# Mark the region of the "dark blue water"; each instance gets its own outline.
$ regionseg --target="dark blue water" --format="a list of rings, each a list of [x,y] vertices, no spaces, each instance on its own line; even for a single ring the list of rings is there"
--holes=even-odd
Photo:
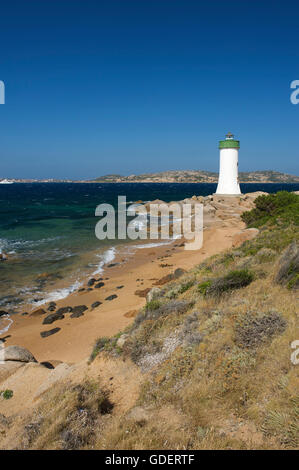
[[[0,263],[0,309],[5,307],[11,309],[32,297],[40,299],[48,292],[58,288],[59,283],[65,284],[66,278],[71,286],[83,278],[86,272],[92,273],[103,263],[103,259],[108,260],[113,258],[113,250],[108,251],[111,246],[119,246],[120,242],[100,241],[95,237],[94,229],[98,219],[94,215],[96,206],[104,202],[112,204],[116,207],[118,195],[126,196],[127,202],[146,201],[161,199],[167,202],[179,200],[196,195],[208,195],[215,192],[217,184],[191,183],[184,184],[170,183],[144,183],[106,184],[94,183],[90,184],[46,183],[36,183],[32,184],[22,184],[0,185],[0,250],[8,254],[10,260]],[[299,191],[299,184],[241,184],[242,193],[257,191],[276,192],[280,190]]]

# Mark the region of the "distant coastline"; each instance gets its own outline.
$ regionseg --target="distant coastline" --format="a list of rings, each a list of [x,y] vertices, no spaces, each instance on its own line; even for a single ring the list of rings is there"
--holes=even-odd
[[[199,170],[169,170],[171,171],[133,175],[125,176],[117,174],[110,174],[91,179],[78,180],[66,179],[26,179],[10,178],[9,181],[13,183],[217,183],[219,173]],[[270,183],[299,183],[299,176],[289,174],[270,170],[263,170],[265,171],[239,172],[239,183],[265,184]],[[0,178],[0,183],[7,181],[7,178]]]

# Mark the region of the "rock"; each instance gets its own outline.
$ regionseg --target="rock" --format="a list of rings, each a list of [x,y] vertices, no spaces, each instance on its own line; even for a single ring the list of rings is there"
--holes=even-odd
[[[40,335],[43,338],[45,338],[54,334],[60,331],[62,329],[57,327],[55,328],[53,328],[53,329],[41,332]]]
[[[93,309],[94,309],[101,305],[103,303],[99,301],[97,301],[95,302],[91,305],[92,310]]]
[[[40,364],[48,369],[53,369],[55,368],[51,363],[47,361],[42,361],[44,362],[40,362]]]
[[[103,287],[105,285],[104,282],[100,282],[98,283],[93,287],[97,289]]]
[[[88,307],[85,305],[80,305],[75,307],[74,307],[72,311],[74,313],[84,312],[84,311],[88,310]]]
[[[252,240],[254,238],[259,234],[259,230],[255,228],[249,228],[251,229],[246,229],[239,232],[234,235],[232,241],[232,246],[234,247],[238,247],[244,243],[246,241]]]
[[[57,310],[56,314],[60,315],[63,314],[72,312],[73,308],[69,306],[65,307],[62,307]]]
[[[49,360],[47,361],[40,363],[41,364],[45,366],[46,367],[48,367],[44,365],[46,364],[51,366],[49,368],[53,369],[54,368],[55,368],[60,364],[63,362],[59,360]]]
[[[121,286],[117,286],[116,289],[121,289],[125,286],[123,285],[119,285]]]
[[[127,312],[123,315],[127,318],[133,318],[137,316],[138,312],[138,310],[131,310]]]
[[[0,317],[6,315],[10,314],[9,313],[3,310],[0,310]]]
[[[44,318],[42,324],[50,324],[54,322],[55,321],[59,320],[64,319],[64,315],[62,314],[57,313],[53,313]]]
[[[93,278],[89,279],[89,281],[87,282],[87,286],[90,287],[94,285],[96,281],[96,279],[94,278]]]
[[[120,348],[122,348],[125,342],[129,335],[128,334],[124,334],[120,336],[117,341],[116,346]]]
[[[119,265],[121,263],[110,263],[110,264],[106,266],[109,268],[114,267]]]
[[[110,301],[118,297],[116,294],[112,294],[114,295],[111,295],[106,298],[105,299],[105,300]]]
[[[151,302],[151,301],[156,299],[160,297],[163,293],[162,289],[158,288],[159,287],[155,287],[151,289],[146,296],[146,299],[147,303]]]
[[[47,311],[54,312],[56,310],[56,306],[54,305],[49,305],[47,309]]]
[[[73,311],[70,317],[73,318],[78,318],[84,315],[84,310],[85,312],[88,308],[87,306],[83,305],[79,306],[77,306],[73,308]]]
[[[79,290],[78,288],[78,293],[85,291],[85,288],[80,288]]]
[[[185,270],[181,268],[177,268],[174,272],[173,274],[174,278],[174,279],[178,279],[180,277],[184,274],[185,274],[186,271]]]
[[[40,308],[38,309],[33,311],[33,312],[29,315],[34,317],[38,316],[43,315],[47,312],[42,308]]]
[[[5,261],[9,258],[8,257],[5,253],[0,253],[0,261]]]
[[[135,291],[135,295],[140,296],[138,297],[146,298],[147,294],[150,292],[151,288],[147,288],[142,290],[137,290]]]
[[[4,361],[8,361],[27,362],[25,363],[32,362],[37,362],[33,355],[25,348],[18,346],[9,346],[3,349],[3,357]]]
[[[75,312],[70,315],[70,318],[78,318],[82,316],[84,316],[84,312],[80,311],[76,312]]]
[[[23,316],[27,316],[28,314],[28,312],[24,312],[20,314]]]
[[[169,282],[174,279],[174,274],[169,274],[165,276],[164,276],[160,279],[153,284],[157,286],[163,285]]]

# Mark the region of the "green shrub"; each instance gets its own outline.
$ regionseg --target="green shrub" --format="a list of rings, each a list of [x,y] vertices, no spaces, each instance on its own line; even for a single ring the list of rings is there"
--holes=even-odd
[[[111,338],[105,337],[101,337],[97,339],[92,351],[91,355],[89,360],[92,361],[96,358],[100,351],[107,350],[111,344]]]
[[[13,391],[9,389],[8,389],[1,391],[0,394],[3,398],[7,400],[13,397]]]
[[[205,281],[201,283],[197,286],[198,291],[203,295],[206,295],[209,288],[211,287],[212,281]]]
[[[191,281],[188,281],[180,286],[179,291],[180,295],[181,294],[185,292],[191,288],[194,284],[195,281],[193,280],[189,280]]]
[[[226,276],[213,280],[210,286],[206,290],[206,295],[219,295],[225,292],[244,287],[248,285],[253,281],[254,277],[253,273],[246,269],[230,271]]]
[[[273,223],[288,224],[293,223],[297,225],[299,224],[299,196],[293,193],[285,191],[281,191],[276,194],[264,195],[258,197],[254,202],[256,207],[252,210],[242,214],[242,220],[246,223],[248,227],[259,227],[268,223]]]
[[[146,304],[145,309],[148,311],[152,311],[156,310],[161,306],[161,302],[159,300],[155,299],[152,300]]]

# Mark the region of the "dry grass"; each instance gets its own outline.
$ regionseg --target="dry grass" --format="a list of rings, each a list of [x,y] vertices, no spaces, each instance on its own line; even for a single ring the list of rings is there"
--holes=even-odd
[[[299,398],[298,393],[299,367],[291,363],[291,343],[299,338],[298,319],[298,292],[275,282],[283,250],[299,235],[295,226],[280,228],[266,228],[256,239],[246,243],[239,248],[211,258],[175,282],[165,287],[164,295],[141,311],[132,328],[126,330],[126,341],[117,353],[120,360],[129,357],[145,371],[140,395],[132,410],[123,414],[111,413],[107,420],[101,407],[109,397],[95,384],[81,384],[79,388],[62,386],[49,393],[27,428],[27,448],[165,449],[293,449],[298,447]],[[213,283],[215,279],[228,279],[229,272],[247,272],[248,268],[255,278],[217,296],[202,295],[198,286],[205,282]],[[117,337],[98,341],[95,353],[115,354]]]
[[[35,411],[31,419],[25,423],[23,432],[17,445],[17,448],[28,449],[50,449],[71,450],[89,448],[93,448],[95,440],[100,434],[104,424],[105,416],[111,413],[113,406],[110,401],[107,393],[102,390],[96,382],[86,381],[76,385],[69,383],[62,383],[52,388],[44,397],[41,404]]]

